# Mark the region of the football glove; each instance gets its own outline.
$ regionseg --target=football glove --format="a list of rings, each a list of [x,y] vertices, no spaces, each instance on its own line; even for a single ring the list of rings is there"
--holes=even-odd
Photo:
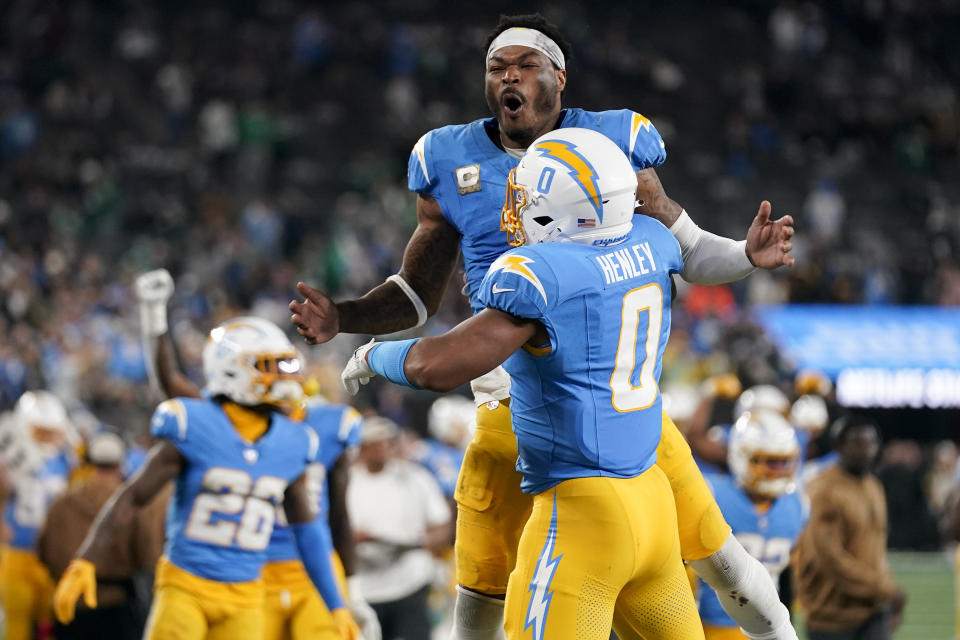
[[[342,640],[360,640],[361,638],[359,629],[356,623],[347,608],[341,607],[331,611],[334,624]]]
[[[75,558],[69,565],[57,584],[54,594],[53,605],[55,616],[63,624],[69,624],[75,617],[77,599],[82,595],[86,606],[90,608],[97,608],[95,566],[85,559]]]
[[[341,378],[343,386],[352,396],[358,393],[360,385],[367,384],[376,374],[369,366],[366,357],[368,352],[378,343],[373,338],[371,341],[358,348],[352,355],[348,361],[341,374]]]
[[[378,618],[375,612],[363,596],[356,582],[351,576],[347,578],[349,602],[348,608],[353,618],[359,627],[363,640],[382,640],[382,633]]]
[[[167,313],[166,305],[174,291],[174,283],[172,277],[166,269],[159,269],[141,274],[136,280],[135,284],[136,294],[140,304],[141,326],[143,333],[149,337],[155,337],[167,332]]]

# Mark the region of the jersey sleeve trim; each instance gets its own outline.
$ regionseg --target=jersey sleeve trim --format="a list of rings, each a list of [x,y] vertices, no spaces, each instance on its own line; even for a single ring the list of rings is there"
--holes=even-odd
[[[308,452],[307,461],[311,463],[316,461],[319,451],[319,437],[312,427],[306,427],[306,432],[308,439]]]
[[[157,409],[158,414],[165,414],[173,416],[176,422],[176,436],[179,441],[186,441],[188,423],[185,406],[178,400],[173,399],[162,402]]]
[[[629,151],[632,155],[641,129],[641,128],[650,129],[651,124],[650,120],[641,114],[635,112],[631,112],[630,137]]]
[[[356,410],[351,407],[345,407],[341,417],[338,433],[338,440],[344,444],[348,444],[354,431],[359,428],[362,422],[362,417]]]
[[[413,150],[416,155],[425,178],[428,183],[432,182],[428,168],[425,155],[426,140],[429,133],[427,133],[420,137],[414,146]]]

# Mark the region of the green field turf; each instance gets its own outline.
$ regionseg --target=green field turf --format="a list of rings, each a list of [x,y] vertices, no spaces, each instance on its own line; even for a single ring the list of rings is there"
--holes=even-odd
[[[952,559],[943,553],[891,553],[890,562],[899,582],[908,594],[908,601],[902,626],[894,635],[895,640],[949,640],[954,639],[955,591]],[[806,634],[800,629],[800,640],[806,640]]]

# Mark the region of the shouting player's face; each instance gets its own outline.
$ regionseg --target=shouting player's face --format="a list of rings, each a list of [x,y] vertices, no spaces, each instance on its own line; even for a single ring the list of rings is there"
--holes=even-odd
[[[560,94],[565,85],[566,72],[555,68],[548,58],[538,51],[521,45],[514,45],[498,49],[486,65],[486,99],[489,108],[499,122],[501,134],[512,147],[525,148],[535,139],[553,128],[560,110]]]

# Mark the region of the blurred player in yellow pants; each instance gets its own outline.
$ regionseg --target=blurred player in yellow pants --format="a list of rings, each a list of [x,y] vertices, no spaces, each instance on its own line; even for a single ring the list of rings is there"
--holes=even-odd
[[[41,564],[35,552],[36,540],[50,504],[67,486],[67,480],[77,461],[69,444],[69,436],[73,429],[63,405],[57,397],[47,391],[27,391],[18,399],[7,427],[12,429],[11,439],[4,445],[18,448],[18,453],[4,452],[20,461],[20,466],[8,468],[11,494],[8,498],[3,521],[10,534],[10,539],[0,554],[0,602],[4,608],[7,640],[32,640],[36,629],[45,638],[52,630],[51,600],[53,585],[47,569]]]

